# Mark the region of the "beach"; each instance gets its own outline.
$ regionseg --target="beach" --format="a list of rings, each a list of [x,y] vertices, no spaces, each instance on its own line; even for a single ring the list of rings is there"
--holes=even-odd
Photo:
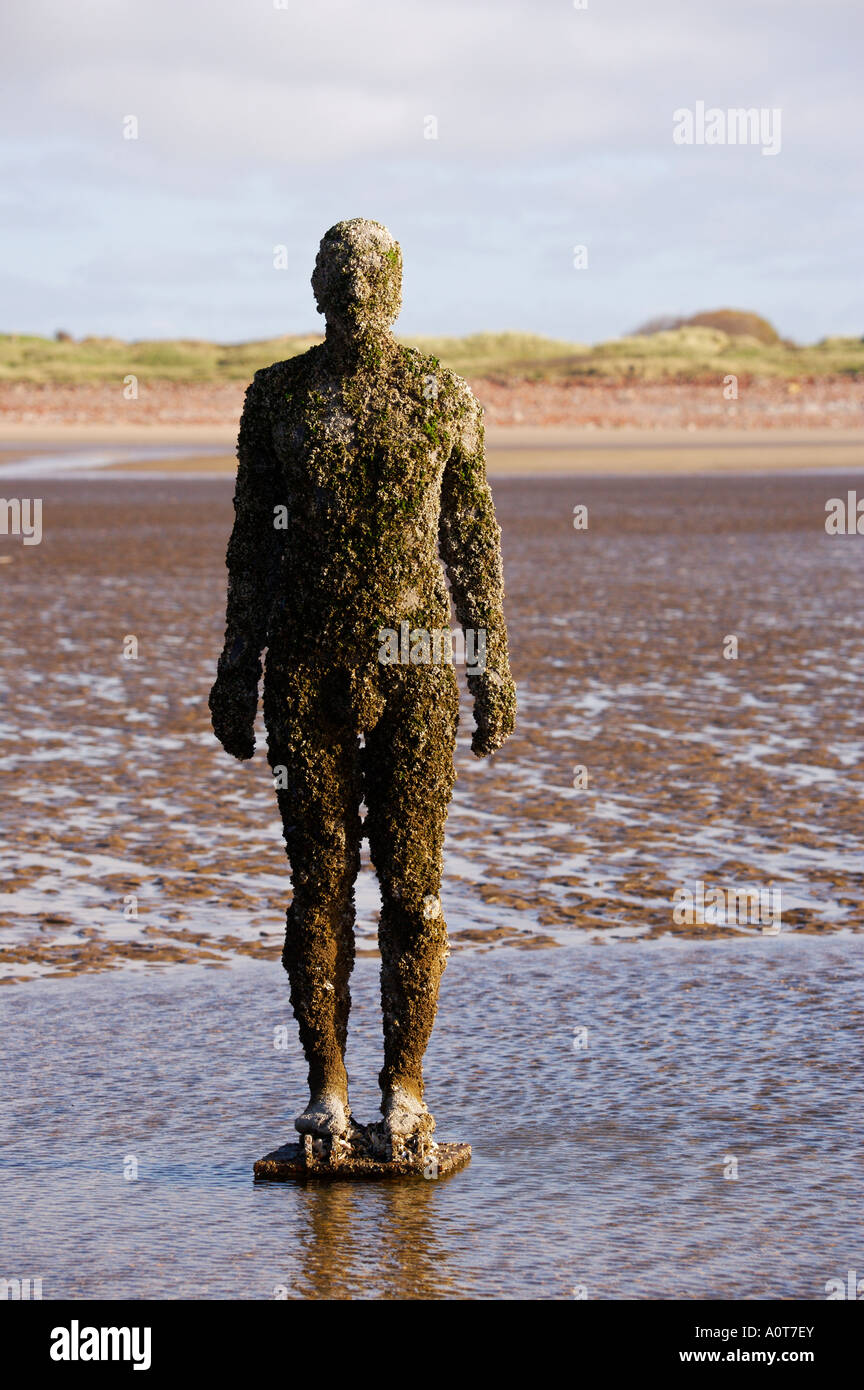
[[[837,471],[864,467],[864,429],[700,429],[691,431],[621,428],[602,430],[564,426],[489,426],[486,431],[487,469],[489,477],[655,475],[813,471]],[[235,475],[235,427],[206,425],[118,427],[110,424],[19,426],[0,428],[0,476],[83,474],[95,469],[141,473]]]
[[[256,1185],[252,1163],[287,1139],[304,1097],[304,1068],[279,957],[290,883],[262,740],[252,764],[230,761],[212,737],[206,703],[221,640],[232,474],[202,466],[199,441],[115,445],[65,439],[5,456],[2,493],[42,501],[42,542],[0,536],[0,763],[4,776],[0,957],[7,1040],[7,1118],[0,1144],[6,1263],[53,1298],[816,1299],[857,1264],[853,1234],[863,1218],[857,1132],[863,894],[860,868],[864,687],[860,537],[825,533],[826,500],[864,485],[855,447],[832,447],[825,457],[852,466],[820,471],[817,448],[792,447],[798,470],[674,473],[674,448],[629,450],[643,469],[555,473],[534,443],[534,477],[490,472],[503,545],[518,724],[506,748],[484,763],[470,756],[471,713],[465,687],[442,894],[451,950],[425,1075],[438,1138],[472,1144],[471,1165],[449,1178],[365,1185]],[[357,954],[347,1061],[356,1115],[374,1119],[381,1044],[376,884],[365,849],[357,891]],[[783,904],[777,921],[725,911],[680,918],[680,892],[752,890]]]
[[[592,941],[759,932],[733,923],[675,924],[672,913],[675,888],[694,882],[781,887],[784,929],[808,934],[861,929],[860,825],[864,645],[857,620],[864,584],[857,536],[825,534],[826,501],[862,484],[862,473],[799,473],[493,478],[494,497],[502,529],[513,668],[520,696],[517,731],[500,755],[478,762],[467,749],[473,724],[464,686],[456,790],[448,824],[444,897],[454,950],[511,945],[534,951],[576,935]],[[0,961],[6,979],[249,956],[278,959],[289,887],[275,800],[262,750],[250,765],[228,759],[211,734],[207,704],[224,623],[224,553],[232,519],[230,476],[102,471],[80,476],[3,477],[6,494],[42,498],[42,543],[1,536],[3,713],[0,758],[6,781]],[[358,886],[360,951],[375,952],[377,889],[367,859]]]
[[[6,26],[6,230],[0,354],[0,975],[4,1048],[0,1143],[0,1298],[18,1303],[11,1346],[28,1371],[83,1363],[203,1376],[302,1361],[280,1305],[329,1303],[569,1303],[580,1350],[610,1372],[666,1375],[674,1365],[854,1365],[855,1322],[816,1305],[864,1299],[861,1042],[864,1019],[864,335],[857,248],[860,77],[854,7],[623,5],[420,5],[157,4],[13,7]]]
[[[640,380],[608,373],[596,378],[544,378],[539,363],[533,374],[521,377],[509,371],[487,377],[463,371],[484,410],[487,427],[505,437],[519,431],[531,431],[539,444],[563,430],[577,434],[632,432],[671,438],[680,433],[712,431],[720,434],[864,431],[864,381],[859,373],[782,376],[737,375],[719,361],[713,370],[698,372],[693,379]],[[117,441],[130,437],[214,437],[233,444],[248,379],[173,380],[144,375],[135,378],[135,394],[127,400],[121,367],[116,378],[90,381],[36,380],[0,375],[0,444],[18,436],[86,438],[91,431]]]

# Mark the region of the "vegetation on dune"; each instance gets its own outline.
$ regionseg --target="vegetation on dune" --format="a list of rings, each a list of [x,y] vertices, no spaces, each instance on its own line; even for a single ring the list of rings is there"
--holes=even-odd
[[[520,333],[482,333],[461,337],[415,337],[402,340],[469,378],[607,382],[697,380],[730,373],[742,377],[801,378],[864,374],[864,340],[852,337],[831,337],[813,345],[798,346],[780,339],[768,321],[742,311],[717,310],[676,325],[676,320],[657,320],[632,335],[591,346]],[[109,338],[86,338],[76,342],[64,335],[54,339],[20,334],[0,335],[0,382],[118,382],[131,373],[141,378],[192,382],[249,381],[256,370],[299,354],[321,339],[318,335],[293,336],[229,345],[193,340],[151,340],[131,343]]]
[[[543,376],[547,370],[554,371],[560,366],[591,351],[587,346],[530,334],[504,332],[500,333],[479,333],[461,337],[432,337],[426,336],[403,339],[407,346],[415,347],[425,354],[437,357],[443,364],[463,376],[486,377],[505,373],[521,375],[537,371]]]
[[[201,340],[145,340],[129,343],[119,339],[90,337],[75,342],[65,335],[51,339],[30,335],[0,334],[0,380],[59,381],[116,381],[129,373],[152,378],[194,381],[249,380],[256,370],[278,359],[293,356],[320,340],[318,336],[291,336],[265,341],[223,345]]]
[[[815,345],[799,346],[779,341],[771,346],[751,337],[734,337],[716,328],[694,326],[669,330],[647,337],[636,335],[597,345],[581,362],[573,362],[569,375],[602,379],[673,380],[692,381],[729,373],[744,379],[759,377],[787,379],[864,374],[864,342],[856,338],[833,338]]]

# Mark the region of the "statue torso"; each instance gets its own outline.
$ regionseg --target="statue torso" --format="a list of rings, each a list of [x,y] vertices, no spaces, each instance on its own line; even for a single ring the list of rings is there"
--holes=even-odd
[[[442,477],[464,410],[464,385],[432,359],[391,342],[387,348],[335,370],[322,347],[272,367],[264,376],[268,428],[276,461],[283,544],[280,572],[271,624],[270,647],[311,650],[341,658],[376,658],[379,630],[408,621],[413,629],[449,627],[449,602],[437,550]]]

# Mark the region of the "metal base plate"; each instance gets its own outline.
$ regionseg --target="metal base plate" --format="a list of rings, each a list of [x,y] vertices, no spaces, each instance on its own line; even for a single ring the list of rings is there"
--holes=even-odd
[[[422,1159],[406,1155],[396,1160],[386,1161],[348,1150],[338,1154],[316,1153],[313,1144],[288,1143],[268,1153],[253,1165],[256,1180],[277,1182],[311,1178],[327,1180],[376,1180],[408,1177],[434,1179],[453,1173],[467,1164],[471,1156],[471,1145],[459,1143],[439,1143]]]

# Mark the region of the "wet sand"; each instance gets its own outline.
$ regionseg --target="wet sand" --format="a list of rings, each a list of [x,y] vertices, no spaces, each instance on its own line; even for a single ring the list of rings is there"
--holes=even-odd
[[[607,430],[554,426],[540,427],[487,428],[487,467],[490,476],[622,475],[820,470],[864,468],[864,430],[789,429]],[[110,427],[58,427],[0,435],[0,477],[11,474],[16,467],[26,474],[57,471],[85,473],[94,469],[138,473],[235,475],[235,430],[200,426],[170,427],[150,426],[120,432]]]
[[[824,532],[825,500],[864,482],[864,475],[799,476],[496,479],[495,494],[503,535],[514,670],[521,697],[515,738],[490,762],[477,762],[467,750],[472,721],[466,701],[458,753],[459,778],[449,822],[443,899],[455,951],[548,949],[573,939],[618,945],[661,935],[757,936],[757,928],[728,922],[677,926],[672,919],[672,893],[687,884],[781,886],[784,931],[805,934],[860,930],[864,916],[860,849],[864,740],[864,580],[859,537],[829,537]],[[37,480],[44,505],[43,544],[26,548],[18,537],[0,537],[2,570],[0,766],[4,774],[0,965],[9,980],[202,960],[221,965],[249,955],[277,961],[289,888],[278,819],[263,752],[245,766],[226,758],[210,733],[206,700],[221,642],[232,485],[229,478],[104,476]],[[377,889],[367,864],[358,887],[360,953],[374,954]],[[573,530],[573,507],[588,505],[589,530]],[[738,661],[723,659],[723,642],[732,633],[740,642]],[[121,656],[126,635],[138,638],[137,660]],[[587,768],[588,787],[573,788],[576,766]],[[14,495],[32,496],[37,483],[22,479]]]
[[[471,1165],[448,1179],[370,1185],[254,1184],[251,1164],[287,1138],[304,1097],[304,1069],[279,956],[289,888],[278,817],[263,755],[242,766],[224,756],[209,731],[206,698],[222,636],[230,477],[124,475],[4,480],[4,495],[43,497],[43,544],[0,538],[0,769],[3,773],[0,923],[6,1101],[0,1143],[0,1215],[8,1273],[43,1280],[43,1298],[824,1299],[828,1280],[847,1279],[864,1213],[860,1174],[862,921],[861,809],[864,792],[864,538],[825,535],[825,499],[864,485],[860,474],[496,479],[520,717],[515,738],[489,763],[471,758],[466,701],[442,895],[453,947],[425,1072],[439,1139],[471,1143]],[[381,1055],[375,885],[367,863],[358,888],[358,952],[347,1058],[355,1113],[372,1120]],[[783,930],[775,937],[743,924],[675,925],[671,895],[695,883],[783,885]],[[738,634],[739,660],[722,659],[727,635]],[[123,661],[123,639],[138,637],[138,660]],[[588,506],[588,530],[571,525],[577,504]],[[575,765],[587,768],[588,788],[573,788]]]
[[[864,434],[850,431],[841,435],[785,436],[775,433],[720,436],[709,434],[660,436],[640,433],[599,441],[592,432],[514,431],[492,431],[487,450],[488,476],[622,475],[698,473],[809,470],[853,467],[864,468]],[[114,465],[118,470],[141,472],[201,472],[234,475],[237,460],[233,454],[214,453],[167,460],[130,461]]]
[[[427,1092],[441,1138],[471,1143],[471,1165],[449,1178],[377,1184],[254,1184],[252,1162],[290,1134],[304,1080],[283,974],[276,963],[36,983],[6,994],[4,1130],[0,1142],[0,1209],[7,1271],[43,1279],[43,1297],[189,1299],[825,1299],[827,1282],[857,1268],[864,1208],[860,1172],[862,940],[783,937],[742,942],[647,943],[637,950],[574,946],[529,954],[508,950],[453,957],[445,974],[440,1016],[428,1055]],[[375,961],[360,960],[354,978],[348,1064],[356,1113],[372,1118],[381,1048]],[[293,1044],[276,1050],[275,1030],[286,1025]],[[573,1049],[576,1029],[587,1028],[587,1047]]]

